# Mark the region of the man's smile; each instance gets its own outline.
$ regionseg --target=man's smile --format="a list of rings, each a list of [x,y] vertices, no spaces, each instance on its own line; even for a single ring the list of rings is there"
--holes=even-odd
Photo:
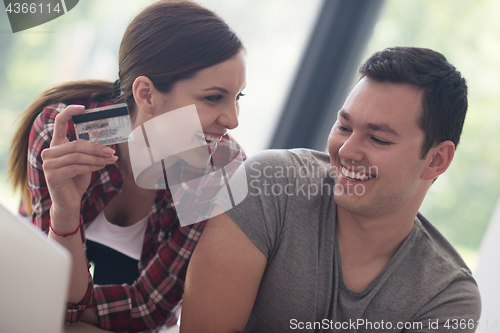
[[[376,175],[371,175],[366,173],[366,170],[365,170],[357,171],[357,173],[355,169],[349,170],[341,164],[341,172],[343,176],[352,181],[363,181],[371,179],[376,177]]]

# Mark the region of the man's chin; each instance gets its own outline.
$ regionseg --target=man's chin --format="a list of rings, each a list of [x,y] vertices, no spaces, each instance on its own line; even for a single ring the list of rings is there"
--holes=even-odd
[[[350,212],[355,213],[360,213],[366,210],[366,203],[362,201],[362,196],[354,195],[350,195],[346,193],[334,193],[334,201],[338,207]]]

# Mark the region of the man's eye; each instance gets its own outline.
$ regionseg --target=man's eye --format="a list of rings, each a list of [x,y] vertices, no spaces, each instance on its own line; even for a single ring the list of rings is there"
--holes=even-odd
[[[205,97],[205,99],[211,102],[220,102],[218,101],[222,100],[223,96],[221,95],[213,95]]]
[[[378,139],[379,138],[373,137],[372,138],[372,139],[376,144],[381,145],[389,145],[392,143],[390,142],[386,141]]]

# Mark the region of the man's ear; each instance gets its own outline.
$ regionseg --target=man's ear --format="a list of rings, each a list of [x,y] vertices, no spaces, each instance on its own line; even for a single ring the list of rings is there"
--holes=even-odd
[[[455,150],[455,146],[453,142],[448,140],[442,142],[436,146],[431,149],[428,154],[429,161],[425,171],[422,176],[422,180],[432,180],[434,179],[446,171],[450,164],[454,156]]]
[[[152,81],[148,77],[144,76],[138,76],[134,81],[132,88],[134,99],[137,106],[142,112],[150,116],[154,116],[155,110],[158,106],[159,100],[159,96],[160,92],[156,89]]]

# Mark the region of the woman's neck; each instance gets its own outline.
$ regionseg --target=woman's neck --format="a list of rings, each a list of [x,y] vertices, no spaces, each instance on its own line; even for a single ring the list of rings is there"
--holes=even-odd
[[[124,142],[116,145],[116,155],[118,156],[117,165],[119,170],[121,174],[123,179],[133,178],[133,172],[131,163],[130,158],[128,146],[128,142]]]

